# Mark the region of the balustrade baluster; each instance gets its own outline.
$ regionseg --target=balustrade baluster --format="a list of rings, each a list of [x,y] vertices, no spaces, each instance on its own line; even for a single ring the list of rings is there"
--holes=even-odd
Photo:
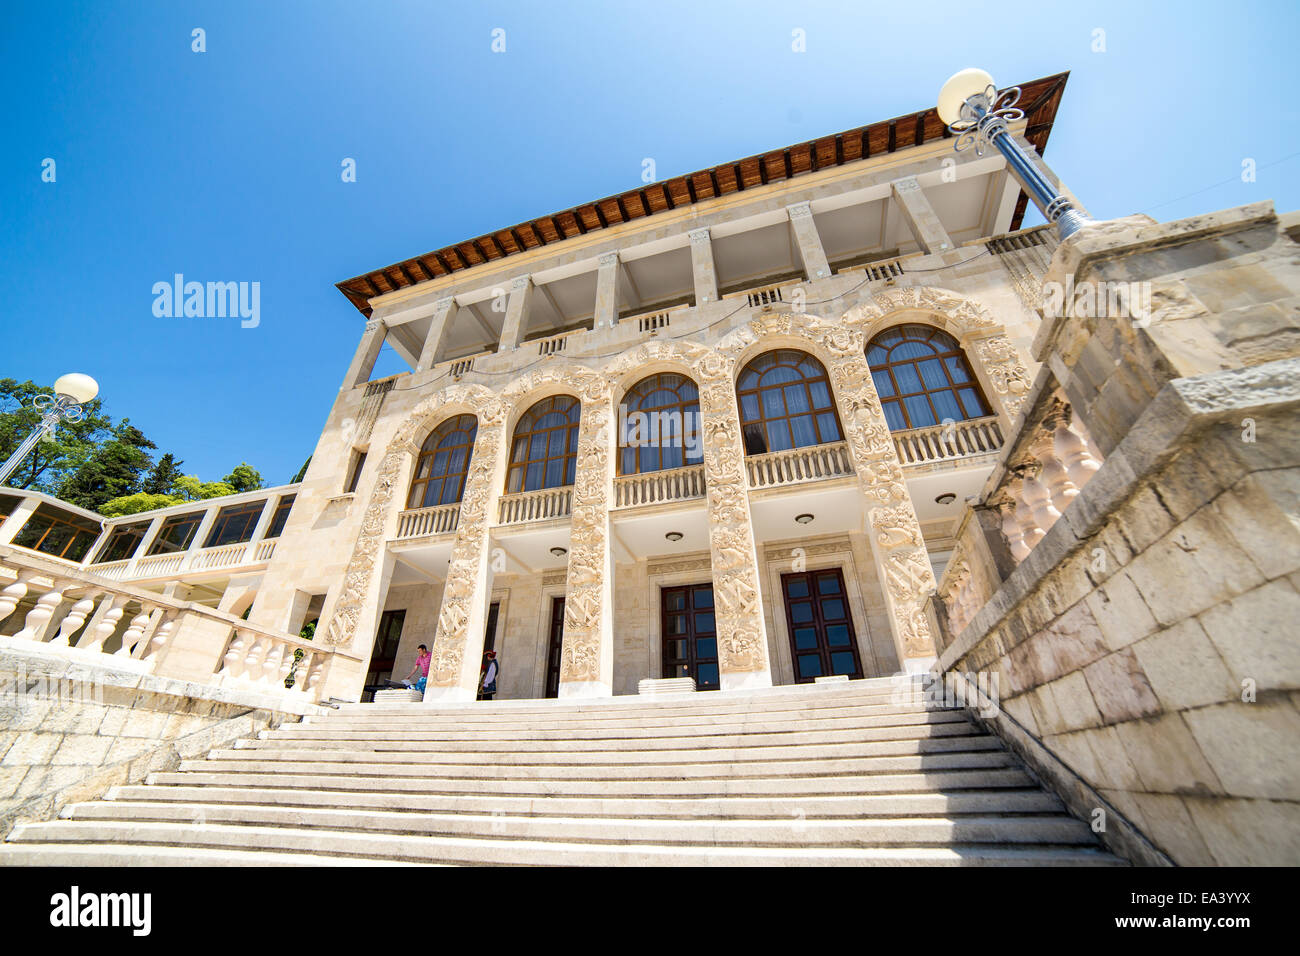
[[[75,603],[60,623],[58,632],[52,643],[59,646],[71,646],[71,638],[84,624],[87,618],[93,611],[95,607],[95,600],[90,597],[86,597]]]
[[[136,645],[140,640],[149,621],[149,613],[142,609],[141,613],[133,617],[123,635],[119,649],[115,652],[114,656],[121,657],[131,657]]]
[[[35,576],[35,572],[21,571],[16,580],[5,587],[0,593],[0,623],[11,615],[27,594],[29,581]]]
[[[43,636],[43,632],[53,614],[63,600],[63,592],[70,587],[70,582],[60,583],[56,580],[51,589],[40,596],[31,610],[27,614],[23,628],[14,637],[18,640],[38,640]]]

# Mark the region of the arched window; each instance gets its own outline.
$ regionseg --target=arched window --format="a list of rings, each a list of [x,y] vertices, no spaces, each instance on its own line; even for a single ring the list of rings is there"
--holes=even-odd
[[[758,454],[840,441],[842,433],[836,412],[826,371],[819,361],[802,351],[783,349],[766,353],[752,360],[742,372],[736,385],[746,454]]]
[[[506,488],[507,494],[570,485],[575,481],[580,403],[572,396],[560,395],[544,399],[531,407],[520,419],[515,429]]]
[[[423,443],[418,457],[407,505],[409,509],[461,502],[477,429],[477,419],[475,415],[464,414],[445,421],[432,431]]]
[[[958,343],[952,336],[935,327],[908,323],[885,330],[872,339],[865,352],[890,430],[901,430],[936,425],[946,420],[958,421],[986,416],[991,413]]]
[[[660,373],[641,380],[625,394],[619,410],[620,474],[631,475],[702,463],[700,416],[697,387],[691,379],[676,373]]]

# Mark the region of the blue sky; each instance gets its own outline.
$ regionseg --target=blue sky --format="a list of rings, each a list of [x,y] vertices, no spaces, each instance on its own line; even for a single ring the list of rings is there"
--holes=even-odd
[[[1,14],[0,283],[8,292],[0,376],[49,382],[68,369],[95,375],[110,415],[130,420],[207,480],[246,459],[272,484],[287,482],[311,452],[361,333],[363,318],[333,286],[339,280],[479,234],[635,186],[648,156],[662,178],[927,107],[950,72],[979,64],[1005,86],[1068,69],[1072,73],[1045,157],[1098,218],[1145,212],[1163,221],[1269,198],[1283,211],[1300,208],[1300,156],[1293,74],[1300,5],[1293,2],[779,3],[745,0],[490,3],[408,2],[9,2]],[[179,272],[194,280],[260,282],[261,321],[154,317],[152,287]],[[340,181],[343,158],[356,159],[357,182]],[[206,30],[206,53],[190,50],[195,27]],[[506,52],[492,53],[492,29],[505,29]],[[44,159],[55,159],[56,182],[41,182]],[[806,34],[806,53],[790,49],[795,28]],[[1256,182],[1241,181],[1245,159],[1255,160]],[[388,352],[380,370],[404,367]]]

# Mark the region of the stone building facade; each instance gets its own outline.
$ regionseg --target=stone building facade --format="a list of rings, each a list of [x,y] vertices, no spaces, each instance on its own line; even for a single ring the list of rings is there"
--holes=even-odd
[[[926,670],[937,656],[925,604],[952,551],[962,506],[984,484],[1033,380],[1034,294],[1056,242],[1047,228],[1017,230],[1019,190],[999,157],[953,157],[950,140],[940,137],[787,177],[583,232],[419,281],[457,247],[373,274],[364,301],[342,286],[369,318],[248,620],[293,633],[315,598],[324,642],[381,665],[330,677],[336,696],[354,698],[381,677],[406,675],[422,642],[433,649],[427,700],[474,699],[485,640],[501,655],[500,698],[629,694],[645,679],[691,676],[700,687],[745,688]],[[385,343],[410,363],[410,372],[371,381],[374,362]],[[674,434],[654,402],[672,391],[686,428]],[[433,454],[440,435],[459,420],[458,456]],[[414,280],[385,292],[379,275]],[[535,461],[527,457],[539,441],[554,447]],[[1085,456],[1089,436],[1073,424]]]

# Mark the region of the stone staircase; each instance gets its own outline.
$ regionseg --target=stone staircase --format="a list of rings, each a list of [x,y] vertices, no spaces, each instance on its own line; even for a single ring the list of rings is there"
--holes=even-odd
[[[151,776],[145,785],[116,786],[103,800],[71,805],[58,820],[18,825],[0,847],[0,865],[479,864],[556,865],[1122,865],[1099,845],[1092,831],[1035,782],[996,737],[982,733],[963,713],[898,698],[893,680],[880,679],[733,694],[712,693],[663,698],[620,697],[598,701],[516,701],[440,707],[419,704],[347,705],[326,717],[311,717]]]

